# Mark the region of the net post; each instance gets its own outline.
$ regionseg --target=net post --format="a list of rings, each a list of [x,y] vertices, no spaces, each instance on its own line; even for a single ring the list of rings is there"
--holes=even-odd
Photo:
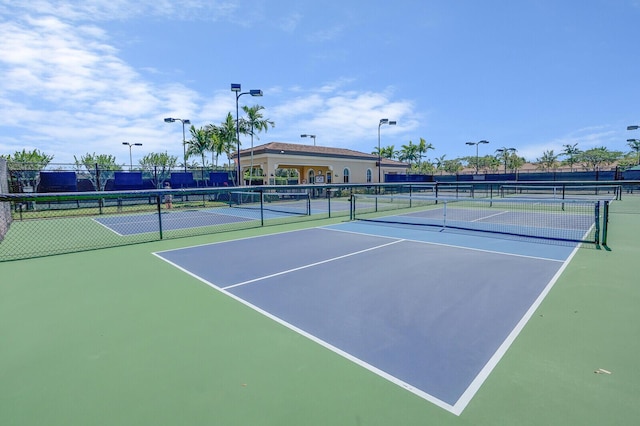
[[[158,214],[159,235],[159,239],[162,240],[163,238],[162,216],[162,208],[161,195],[159,194],[157,195],[156,196],[156,202]]]
[[[596,201],[595,204],[594,215],[595,215],[594,219],[595,229],[594,243],[599,247],[600,241],[600,201]]]
[[[328,217],[331,218],[331,192],[332,188],[329,187],[328,186],[326,194],[327,192],[328,213]],[[311,215],[311,206],[309,206],[309,215]]]
[[[609,223],[609,201],[605,199],[604,203],[603,214],[602,224],[603,222],[602,237],[602,246],[607,247],[608,221]]]
[[[261,226],[264,226],[264,203],[263,205],[264,197],[264,193],[262,189],[261,189],[258,191],[260,196],[260,212],[261,222]]]
[[[350,211],[349,218],[351,221],[355,220],[355,198],[353,194],[350,194],[349,200],[350,202]]]

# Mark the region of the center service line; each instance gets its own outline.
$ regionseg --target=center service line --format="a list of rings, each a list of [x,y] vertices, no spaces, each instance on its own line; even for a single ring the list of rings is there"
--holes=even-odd
[[[404,239],[400,239],[395,241],[381,245],[369,248],[344,255],[332,258],[295,268],[283,271],[269,275],[234,284],[226,287],[222,287],[223,290],[226,290],[245,285],[255,282],[263,280],[293,272],[304,269],[327,263],[352,256],[364,253],[370,251],[375,250],[401,242],[405,241]]]

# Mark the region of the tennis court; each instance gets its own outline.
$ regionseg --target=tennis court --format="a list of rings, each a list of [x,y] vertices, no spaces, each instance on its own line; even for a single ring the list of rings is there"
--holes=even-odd
[[[349,212],[350,205],[348,201],[324,199],[317,199],[311,200],[309,193],[272,193],[250,192],[230,192],[230,199],[225,206],[209,208],[196,208],[195,206],[185,210],[164,210],[160,216],[156,213],[121,214],[113,216],[96,216],[93,220],[118,235],[133,235],[149,233],[157,233],[160,229],[167,231],[222,226],[236,223],[256,221],[260,222],[292,216],[304,216],[325,214],[332,210],[336,212]]]
[[[456,245],[434,241],[432,232],[362,223],[350,223],[330,227],[305,230],[157,253],[160,257],[209,285],[408,390],[455,414],[460,414],[554,282],[574,248],[567,246],[549,246],[519,241],[502,241],[498,251],[493,239],[457,234]],[[243,268],[212,268],[206,259],[223,259],[231,265],[241,264],[247,253],[260,253]]]
[[[552,234],[522,237],[503,232],[509,221],[501,219],[499,232],[466,229],[487,216],[463,205],[448,204],[445,226],[430,210],[444,211],[444,206],[418,206],[434,225],[409,223],[421,216],[415,205],[376,211],[375,201],[362,203],[371,211],[355,211],[357,222],[339,218],[250,229],[1,263],[0,308],[0,423],[8,425],[43,424],[306,424],[421,425],[568,424],[634,424],[638,416],[638,303],[640,296],[636,278],[639,199],[614,203],[609,249],[599,248],[592,239],[593,212],[586,213],[590,225],[576,227],[583,242],[575,242],[564,219],[551,222],[559,229]],[[461,221],[454,208],[476,212]],[[539,214],[563,217],[570,209]],[[529,221],[550,224],[535,214]],[[487,220],[513,216],[505,213]]]

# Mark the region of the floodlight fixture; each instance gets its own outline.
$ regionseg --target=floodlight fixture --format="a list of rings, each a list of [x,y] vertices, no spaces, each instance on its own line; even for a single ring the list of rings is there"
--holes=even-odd
[[[467,142],[464,144],[472,146],[476,145],[476,170],[475,174],[478,174],[479,168],[479,150],[478,148],[480,144],[487,144],[490,142],[486,140],[480,140],[482,141],[474,142]]]
[[[378,131],[378,183],[381,183],[382,178],[381,171],[381,167],[382,157],[381,153],[380,136],[380,130],[381,126],[386,124],[389,125],[395,125],[398,123],[394,120],[390,121],[388,118],[384,118],[379,120]]]
[[[183,138],[183,155],[184,171],[187,172],[187,164],[186,149],[185,128],[185,124],[191,124],[190,120],[189,119],[185,119],[168,117],[164,119],[165,124],[166,123],[172,123],[178,121],[182,122]]]
[[[311,138],[313,139],[314,147],[316,144],[316,135],[310,134],[301,134],[300,136],[303,138]]]
[[[140,143],[122,142],[123,145],[125,145],[129,146],[130,158],[130,172],[132,169],[132,146],[141,146],[144,144]]]
[[[237,153],[237,178],[238,186],[241,186],[242,182],[243,182],[241,165],[240,152],[240,142],[239,138],[240,134],[239,127],[239,99],[242,95],[249,94],[254,97],[259,97],[263,96],[262,90],[258,89],[252,89],[247,92],[241,92],[241,84],[233,83],[230,86],[232,92],[235,92],[236,104],[236,131]]]

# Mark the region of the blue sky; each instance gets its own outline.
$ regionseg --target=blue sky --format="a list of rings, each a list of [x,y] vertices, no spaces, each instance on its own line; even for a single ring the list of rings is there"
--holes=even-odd
[[[547,150],[561,151],[564,144],[576,144],[583,150],[598,146],[628,152],[626,138],[640,138],[640,131],[628,132],[625,126],[640,123],[640,0],[434,0],[359,1],[167,0],[32,0],[28,1],[0,0],[0,107],[2,118],[0,154],[35,148],[54,156],[54,163],[66,163],[86,153],[113,154],[120,164],[129,164],[129,151],[122,141],[144,143],[132,150],[134,163],[147,152],[167,152],[182,158],[182,125],[163,123],[163,117],[189,118],[196,127],[222,122],[229,111],[235,112],[235,98],[229,84],[241,82],[243,90],[263,89],[263,98],[240,97],[240,105],[262,104],[264,115],[277,125],[260,136],[255,145],[274,141],[307,144],[313,141],[299,138],[301,133],[316,134],[316,144],[371,152],[377,145],[379,119],[397,120],[398,125],[381,127],[381,144],[400,146],[423,138],[436,148],[427,157],[448,159],[476,154],[466,141],[490,140],[490,145],[481,145],[480,156],[500,147],[513,147],[530,162]],[[249,147],[250,140],[243,138],[243,148]]]

